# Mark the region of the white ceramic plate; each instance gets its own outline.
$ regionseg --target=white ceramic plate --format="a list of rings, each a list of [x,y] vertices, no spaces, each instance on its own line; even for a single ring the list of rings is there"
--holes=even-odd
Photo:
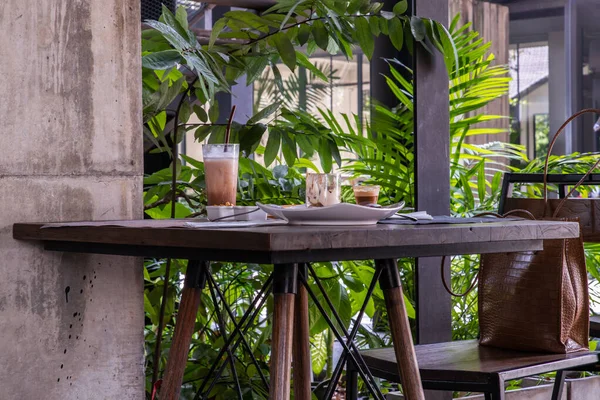
[[[286,208],[277,205],[255,204],[270,215],[287,220],[290,225],[333,225],[337,226],[352,225],[374,225],[379,221],[397,213],[404,205],[404,203],[399,203],[391,206],[378,208],[367,207],[348,203],[343,203],[322,207],[307,207],[304,205]]]

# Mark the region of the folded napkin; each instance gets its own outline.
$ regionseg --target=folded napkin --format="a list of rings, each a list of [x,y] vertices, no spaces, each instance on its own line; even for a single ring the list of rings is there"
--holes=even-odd
[[[446,216],[429,216],[429,218],[418,219],[398,218],[389,218],[379,221],[380,224],[414,225],[444,224],[458,224],[481,223],[490,223],[502,221],[516,221],[524,219],[516,217],[504,218],[498,218],[491,216],[466,218]]]
[[[286,225],[288,222],[284,220],[267,220],[265,221],[224,221],[212,222],[208,221],[204,222],[189,222],[185,223],[185,226],[191,228],[203,229],[224,228],[237,228],[254,227],[267,226]]]
[[[423,220],[433,220],[433,217],[430,215],[425,211],[417,211],[419,212],[405,213],[397,213],[385,219],[388,220],[392,220],[396,219],[405,220],[410,220],[414,221]]]

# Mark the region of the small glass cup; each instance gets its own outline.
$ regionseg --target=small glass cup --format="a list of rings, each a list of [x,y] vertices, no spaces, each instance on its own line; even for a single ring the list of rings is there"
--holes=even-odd
[[[306,173],[306,205],[309,207],[322,207],[330,205],[341,203],[341,182],[339,174],[322,174]]]
[[[356,204],[361,205],[377,204],[380,190],[380,185],[354,185],[353,188]]]
[[[239,144],[203,144],[203,153],[207,198],[209,206],[236,206],[236,201],[238,173]]]

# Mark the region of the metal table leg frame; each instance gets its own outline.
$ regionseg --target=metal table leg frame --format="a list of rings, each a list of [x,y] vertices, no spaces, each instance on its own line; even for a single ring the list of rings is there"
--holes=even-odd
[[[353,326],[352,330],[349,335],[345,332],[347,339],[345,344],[349,347],[353,347],[355,338],[359,328],[367,306],[378,281],[381,272],[381,268],[376,268],[371,282],[368,289],[363,303]],[[341,355],[332,375],[331,382],[333,383],[338,382],[347,359],[348,353],[344,350]],[[319,281],[318,285],[322,293],[333,313],[337,314],[337,313]],[[325,397],[327,399],[332,398],[335,390],[335,384],[331,384],[329,387]],[[311,270],[311,274],[316,281],[318,279],[313,268],[309,267]],[[335,317],[338,318],[338,322],[341,322],[341,318]],[[364,369],[368,369],[366,365]]]
[[[182,381],[188,357],[191,340],[194,329],[196,317],[200,303],[200,296],[206,282],[206,273],[208,269],[208,263],[190,259],[187,269],[178,313],[172,343],[167,362],[162,386],[160,390],[160,398],[164,400],[177,400],[181,389]]]
[[[553,388],[553,391],[551,399],[554,400],[559,400],[561,399],[565,381],[566,373],[566,371],[557,371]]]
[[[208,280],[208,285],[211,296],[217,317],[218,325],[222,336],[227,344],[227,338],[226,327],[224,319],[220,309],[219,309],[217,297],[215,293],[215,287],[214,282],[210,277]],[[239,379],[235,365],[235,359],[234,354],[231,350],[230,345],[223,345],[227,353],[227,358],[230,363],[232,376],[234,381],[239,400],[242,400],[243,396],[241,390]],[[235,331],[232,334],[233,337],[236,333]]]
[[[271,291],[272,282],[273,280],[271,275],[265,283],[251,304],[239,323],[240,336],[231,347],[231,343],[234,341],[234,335],[229,336],[224,346],[220,351],[217,357],[217,362],[212,365],[194,398],[196,400],[203,398],[203,393],[209,394],[215,385],[225,368],[226,363],[222,363],[217,373],[213,378],[208,390],[204,391],[206,385],[213,375],[224,355],[228,346],[230,346],[232,352],[235,352],[236,350],[242,342],[242,337],[252,325],[252,321],[254,321],[259,314]]]
[[[396,260],[392,259],[386,259],[382,260],[375,260],[377,267],[382,269],[382,273],[380,277],[380,286],[383,292],[385,300],[393,343],[402,385],[403,392],[408,399],[415,400],[424,400],[425,398],[412,337],[412,335],[405,306],[401,283]]]
[[[353,363],[350,359],[347,363],[346,372],[346,400],[358,400],[358,373]]]
[[[250,345],[243,334],[241,334],[241,326],[236,322],[235,317],[231,309],[227,303],[225,296],[217,284],[211,272],[209,270],[207,277],[210,282],[221,300],[221,304],[228,314],[234,326],[234,330],[231,334],[234,336],[239,334],[243,345],[245,349],[251,357],[251,362],[255,365],[263,383],[268,392],[269,388],[268,382],[253,353],[253,351]],[[261,291],[259,295],[263,292]]]
[[[273,274],[273,286],[274,300],[273,323],[271,355],[270,394],[269,398],[272,400],[290,400],[291,365],[294,319],[294,305],[297,289],[297,281],[298,271],[297,264],[275,264]]]
[[[306,280],[302,275],[300,277],[310,296],[331,329],[339,343],[343,348],[343,350],[354,362],[370,393],[379,399],[384,399],[384,398],[379,389],[374,378],[366,366],[366,365],[356,346],[353,342],[348,346],[346,342],[329,316],[322,305],[318,301],[315,294],[310,288]],[[343,332],[347,340],[349,336],[348,332],[332,304],[324,289],[318,280],[316,280],[317,285],[322,292],[326,301]],[[311,266],[309,264],[309,269],[314,273]]]
[[[485,393],[485,400],[504,400],[505,398],[505,393],[504,380],[498,376],[495,376],[492,383],[493,387],[491,392],[487,393]]]

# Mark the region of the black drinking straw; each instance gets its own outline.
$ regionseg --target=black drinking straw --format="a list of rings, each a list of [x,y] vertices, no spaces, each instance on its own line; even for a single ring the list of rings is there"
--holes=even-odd
[[[230,134],[231,126],[235,112],[237,106],[233,105],[231,111],[228,122],[226,130],[225,143],[224,151],[227,152],[228,150],[228,146],[230,139]]]

